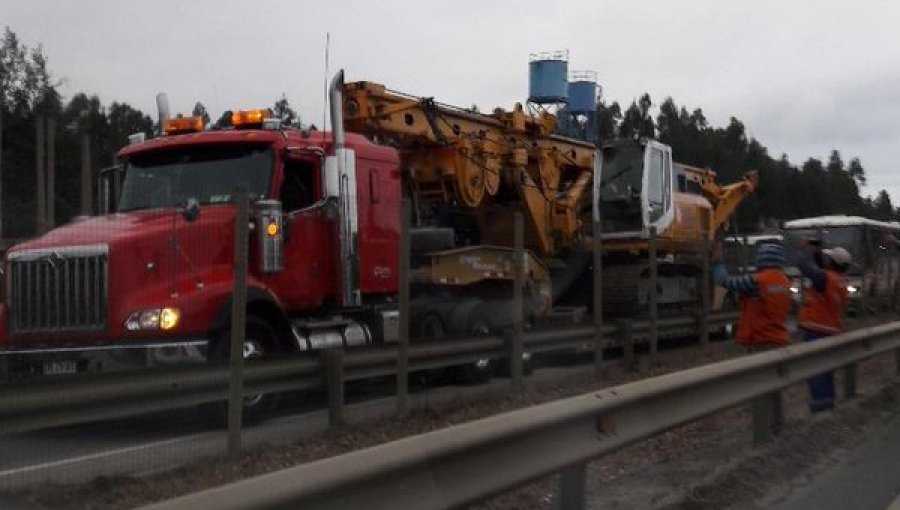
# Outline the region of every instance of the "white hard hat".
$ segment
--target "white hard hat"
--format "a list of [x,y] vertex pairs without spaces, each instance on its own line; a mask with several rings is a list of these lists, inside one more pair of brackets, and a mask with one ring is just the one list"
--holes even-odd
[[841,266],[846,266],[850,264],[852,260],[851,254],[845,249],[841,247],[834,247],[836,248],[825,249],[821,251],[829,257],[832,261]]

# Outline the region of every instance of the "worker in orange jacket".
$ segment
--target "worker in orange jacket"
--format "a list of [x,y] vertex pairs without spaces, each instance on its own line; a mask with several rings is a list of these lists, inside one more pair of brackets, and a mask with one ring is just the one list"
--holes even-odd
[[[818,249],[807,243],[802,243],[802,249],[797,264],[802,274],[808,281],[803,290],[803,302],[799,315],[799,326],[803,342],[810,342],[842,332],[844,328],[844,315],[848,293],[845,275],[852,262],[851,254],[845,248]],[[808,382],[810,393],[810,410],[814,413],[833,410],[835,400],[834,379],[831,371],[812,378]]]
[[[784,254],[782,245],[777,243],[765,243],[758,246],[756,257],[756,270],[752,274],[729,276],[722,260],[722,245],[717,243],[713,256],[713,273],[716,284],[724,288],[741,299],[741,307],[737,335],[737,341],[750,353],[781,347],[788,343],[787,321],[792,301],[790,280],[783,270]],[[763,416],[766,410],[771,409],[774,413],[771,424],[772,432],[778,434],[784,422],[783,407],[781,392],[777,391],[771,394],[759,397],[753,400],[754,416]]]
[[777,243],[763,243],[757,247],[756,270],[753,274],[730,276],[721,260],[721,245],[717,245],[713,258],[713,274],[717,284],[741,299],[741,310],[737,334],[737,342],[752,352],[787,345],[789,337],[787,322],[792,300],[790,289],[791,281],[783,270],[784,258],[783,247]]

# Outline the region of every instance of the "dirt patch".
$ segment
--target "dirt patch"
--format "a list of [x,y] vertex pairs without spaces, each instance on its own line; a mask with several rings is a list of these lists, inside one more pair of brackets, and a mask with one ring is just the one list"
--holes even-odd
[[806,479],[810,473],[828,464],[839,454],[857,445],[872,431],[892,422],[898,416],[897,405],[900,400],[900,384],[894,383],[872,396],[852,405],[847,405],[833,414],[814,418],[788,428],[781,439],[766,447],[757,449],[750,454],[739,457],[711,476],[690,486],[683,495],[657,508],[663,509],[710,510],[743,505],[751,501],[761,501],[762,507],[767,507],[766,501],[773,501],[783,496],[800,480]]

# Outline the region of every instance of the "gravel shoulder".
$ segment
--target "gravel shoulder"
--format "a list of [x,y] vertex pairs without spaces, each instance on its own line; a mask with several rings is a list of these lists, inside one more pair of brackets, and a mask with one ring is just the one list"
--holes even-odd
[[[523,390],[495,392],[478,399],[452,402],[438,407],[413,410],[406,418],[383,419],[348,425],[340,429],[308,436],[287,444],[265,445],[248,450],[237,459],[218,457],[198,460],[175,470],[141,477],[104,477],[87,484],[47,485],[6,496],[23,508],[85,509],[106,510],[134,507],[323,458],[519,408],[742,355],[733,344],[720,343],[704,349],[696,345],[667,353],[651,366],[644,361],[639,371],[615,361],[608,363],[606,373],[599,379],[583,371],[550,383],[528,384]],[[591,464],[589,471],[590,504],[610,508],[722,508],[723,498],[734,496],[715,488],[728,484],[729,468],[759,457],[750,446],[749,413],[741,407],[703,419],[619,451]],[[477,506],[485,509],[555,508],[557,503],[553,476]],[[859,388],[864,397],[842,407],[835,417],[845,416],[845,409],[863,408],[863,415],[870,416],[873,410],[863,405],[894,377],[893,357],[865,362],[860,370]],[[805,387],[795,387],[786,391],[788,425],[784,436],[774,443],[781,444],[793,434],[804,436],[804,427],[814,426],[805,419]],[[840,427],[829,429],[828,446],[840,446],[845,433]],[[811,453],[799,459],[805,467],[819,461],[820,457]],[[761,481],[766,475],[766,461],[758,460]],[[861,416],[851,423],[860,428],[870,420]],[[723,468],[723,459],[730,459]]]

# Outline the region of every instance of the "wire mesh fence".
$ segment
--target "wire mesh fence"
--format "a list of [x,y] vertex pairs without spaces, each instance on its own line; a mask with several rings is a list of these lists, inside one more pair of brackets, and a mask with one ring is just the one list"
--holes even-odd
[[[472,293],[449,304],[421,291],[423,258],[413,252],[411,204],[384,193],[368,196],[369,203],[345,203],[328,191],[330,175],[357,171],[349,157],[295,147],[293,138],[277,149],[229,130],[213,133],[210,143],[146,141],[124,147],[111,165],[97,154],[97,142],[60,122],[36,119],[32,146],[0,154],[0,169],[34,164],[34,187],[4,187],[3,215],[4,271],[0,361],[0,492],[28,485],[78,483],[113,474],[146,474],[200,458],[237,454],[245,445],[288,440],[302,431],[343,424],[348,406],[365,399],[392,397],[391,412],[403,415],[410,410],[410,394],[441,384],[474,384],[504,375],[517,388],[534,369],[541,353],[590,351],[601,374],[605,354],[624,355],[627,364],[643,353],[657,354],[659,341],[723,328],[734,316],[707,317],[705,309],[677,317],[659,316],[652,298],[643,319],[604,323],[602,314],[586,315],[584,307],[559,310],[538,321],[527,311],[536,290],[527,282],[537,264],[526,248],[526,226],[521,213],[512,218],[511,247],[487,253],[497,268],[492,275],[506,283],[488,299]],[[383,207],[367,221],[384,223],[388,238],[370,275],[344,271],[344,256],[359,256],[360,233],[338,227],[343,214],[375,205]],[[365,284],[377,289],[365,304],[341,303],[346,278],[371,279]],[[602,279],[592,280],[588,264],[589,303],[602,303]],[[710,303],[708,285],[701,285],[700,303]],[[378,184],[370,180],[358,189],[373,190]],[[306,132],[304,140],[325,143]]]

